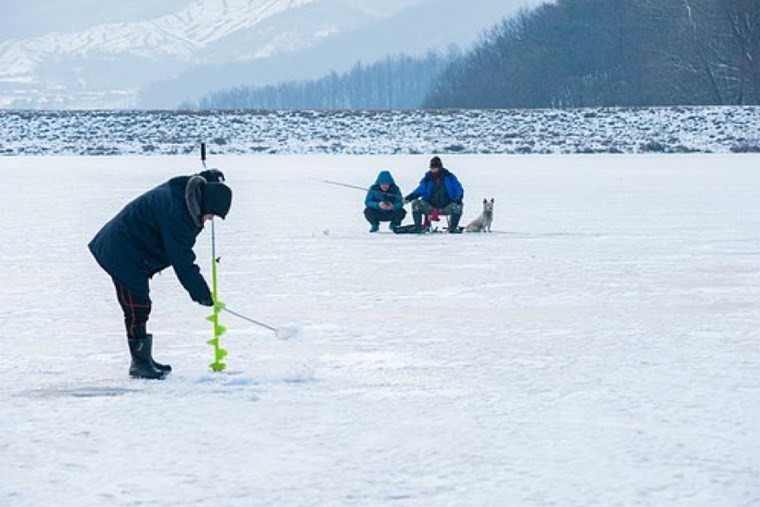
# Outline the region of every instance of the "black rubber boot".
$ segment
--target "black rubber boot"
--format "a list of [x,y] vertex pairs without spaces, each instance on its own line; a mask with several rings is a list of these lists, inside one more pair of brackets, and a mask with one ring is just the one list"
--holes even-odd
[[420,234],[424,232],[425,232],[425,228],[422,226],[422,222],[423,216],[422,212],[414,212],[412,213],[414,224],[414,232]]
[[171,365],[167,364],[163,364],[159,363],[153,359],[152,354],[152,346],[153,334],[146,334],[148,342],[147,345],[150,352],[150,359],[154,367],[160,371],[167,373],[172,371]]
[[450,217],[449,229],[449,233],[461,233],[461,230],[460,230],[458,225],[461,217],[461,215],[456,214],[452,214]]
[[413,217],[414,225],[419,229],[423,228],[422,227],[422,213],[420,212],[413,212]]
[[165,372],[161,371],[154,366],[151,356],[151,349],[152,341],[150,338],[136,339],[127,339],[132,360],[129,370],[130,376],[135,378],[152,379],[163,379],[165,376]]

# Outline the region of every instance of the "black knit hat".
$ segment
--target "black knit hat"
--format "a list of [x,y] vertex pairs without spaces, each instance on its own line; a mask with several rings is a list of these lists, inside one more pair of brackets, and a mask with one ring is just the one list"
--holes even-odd
[[443,168],[443,165],[441,160],[439,156],[434,156],[430,161],[429,167],[432,168]]
[[231,206],[232,194],[231,189],[223,183],[211,182],[205,185],[203,189],[202,204],[201,208],[203,215],[210,214],[221,217],[224,220]]

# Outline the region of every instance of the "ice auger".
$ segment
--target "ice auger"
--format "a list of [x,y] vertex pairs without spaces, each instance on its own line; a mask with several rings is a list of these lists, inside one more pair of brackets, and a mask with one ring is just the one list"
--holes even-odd
[[[213,338],[206,342],[214,348],[214,361],[209,365],[212,370],[216,372],[223,371],[227,365],[221,361],[227,355],[227,351],[220,346],[220,339],[222,335],[226,333],[226,327],[220,324],[219,319],[219,315],[226,305],[218,299],[218,283],[217,270],[219,259],[216,255],[215,242],[215,224],[212,218],[211,223],[212,251],[212,289],[213,313],[205,319],[213,323]],[[206,169],[206,147],[205,143],[201,143],[201,159],[204,169]]]
[[213,308],[213,313],[206,318],[213,323],[213,338],[206,342],[214,348],[214,361],[209,365],[212,370],[216,372],[222,371],[226,368],[226,364],[222,360],[227,355],[227,351],[220,346],[220,339],[222,335],[226,333],[226,327],[219,323],[219,315],[224,308],[224,303],[219,300],[218,293],[217,267],[220,259],[215,256],[214,223],[212,219],[212,298],[214,303]]

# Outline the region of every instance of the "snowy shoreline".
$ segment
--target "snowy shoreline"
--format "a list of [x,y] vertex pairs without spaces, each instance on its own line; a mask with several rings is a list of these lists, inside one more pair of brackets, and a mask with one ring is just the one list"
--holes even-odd
[[77,155],[181,155],[195,152],[200,141],[208,142],[211,152],[221,155],[272,154],[339,154],[372,155],[436,153],[443,154],[549,154],[726,153],[760,152],[760,106],[683,107],[517,110],[387,111],[225,111],[197,112],[141,111],[30,111],[0,110],[0,156]]

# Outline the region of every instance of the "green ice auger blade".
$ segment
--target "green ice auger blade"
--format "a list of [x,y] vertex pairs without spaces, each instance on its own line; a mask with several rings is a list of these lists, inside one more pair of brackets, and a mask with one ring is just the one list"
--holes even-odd
[[214,362],[209,365],[210,368],[215,372],[219,372],[223,371],[226,367],[225,363],[218,362]]
[[213,218],[211,222],[212,228],[212,299],[214,303],[213,313],[205,319],[209,321],[213,324],[213,338],[206,342],[214,348],[214,362],[209,365],[212,371],[218,372],[222,371],[226,368],[226,364],[220,361],[228,354],[226,350],[220,347],[220,338],[226,331],[226,327],[219,323],[219,315],[224,305],[218,298],[218,282],[217,273],[218,259],[215,254],[214,223]]

